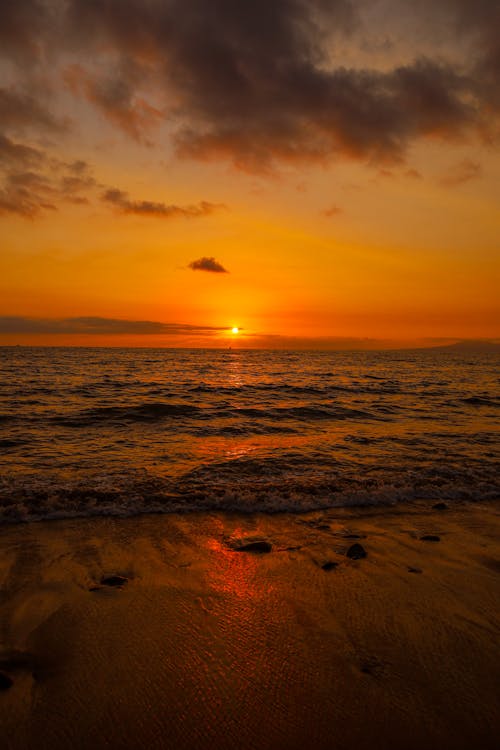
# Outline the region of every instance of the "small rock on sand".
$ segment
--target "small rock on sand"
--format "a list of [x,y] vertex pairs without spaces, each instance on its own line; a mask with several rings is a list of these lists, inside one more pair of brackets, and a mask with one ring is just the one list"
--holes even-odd
[[272,545],[268,541],[264,540],[252,540],[248,541],[244,541],[236,545],[234,548],[235,551],[240,552],[265,553],[268,553],[272,551]]
[[0,690],[6,690],[13,686],[13,681],[9,676],[2,672],[0,672]]
[[440,537],[436,535],[428,534],[420,537],[420,540],[425,541],[434,542],[438,542],[440,541]]
[[408,566],[408,572],[418,574],[422,573],[422,570],[419,568],[410,566],[409,568]]
[[443,502],[439,502],[435,504],[431,507],[435,510],[445,510],[449,507]]
[[338,567],[338,563],[333,561],[327,561],[321,566],[323,570],[328,571],[332,570]]
[[349,547],[346,554],[348,558],[355,560],[361,559],[366,557],[367,555],[366,551],[362,545],[357,542]]
[[101,579],[101,584],[104,585],[114,587],[120,587],[126,584],[129,581],[126,577],[118,575],[113,575],[111,576],[106,576]]

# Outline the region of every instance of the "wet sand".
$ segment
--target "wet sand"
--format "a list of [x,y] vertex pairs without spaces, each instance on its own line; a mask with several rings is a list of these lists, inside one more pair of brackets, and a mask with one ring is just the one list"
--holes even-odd
[[[498,689],[500,682],[499,625],[500,516],[498,503],[464,505],[439,511],[425,502],[394,509],[334,510],[303,515],[249,516],[205,514],[71,520],[0,528],[0,671],[13,684],[0,692],[0,724],[4,746],[10,750],[205,748],[316,749],[381,748],[385,750],[494,748],[500,732]],[[237,551],[238,543],[256,539],[270,542],[272,552]],[[368,556],[351,560],[346,553],[353,544],[361,544]],[[109,575],[127,578],[120,586],[101,583]],[[424,535],[439,536],[439,541],[421,540]]]

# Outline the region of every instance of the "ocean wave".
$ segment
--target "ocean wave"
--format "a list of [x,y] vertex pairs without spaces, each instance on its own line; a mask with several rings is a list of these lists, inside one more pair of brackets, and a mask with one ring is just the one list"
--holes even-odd
[[51,416],[51,422],[71,427],[83,427],[104,422],[131,422],[154,421],[175,417],[193,417],[201,414],[203,410],[196,406],[189,404],[183,404],[156,402],[125,406],[106,406],[80,411],[75,414],[66,414]]
[[379,420],[384,418],[375,413],[361,410],[344,407],[337,405],[321,404],[323,405],[285,406],[287,407],[271,407],[265,410],[253,407],[242,407],[237,410],[239,414],[249,417],[260,418],[264,417],[278,420],[285,419],[306,421],[309,420],[335,420],[356,419]]
[[[309,422],[320,420],[360,420],[387,421],[387,415],[393,413],[393,408],[379,405],[378,412],[346,407],[339,404],[323,403],[317,404],[276,406],[268,405],[240,406],[225,401],[210,405],[199,406],[187,403],[173,403],[154,401],[120,406],[104,406],[72,412],[48,415],[42,414],[39,418],[66,427],[78,428],[107,423],[121,424],[139,422],[152,422],[173,419],[199,421],[233,419],[247,419],[267,423],[271,421],[286,421]],[[26,421],[34,420],[35,416],[24,415]]]
[[486,396],[472,396],[461,399],[461,402],[467,404],[475,406],[500,407],[500,400],[492,397]]
[[284,383],[276,383],[278,384],[266,383],[246,384],[235,386],[212,385],[201,383],[194,386],[187,387],[190,393],[211,393],[219,395],[238,395],[256,392],[284,394],[282,393],[301,395],[324,394],[326,389],[314,386],[301,386]]
[[500,498],[500,487],[494,466],[466,467],[463,471],[458,467],[437,473],[433,468],[419,468],[403,473],[391,471],[365,471],[364,475],[339,471],[319,475],[315,472],[296,475],[281,464],[270,462],[266,466],[257,462],[233,461],[231,466],[202,467],[175,481],[139,471],[124,471],[121,475],[99,476],[71,481],[54,477],[29,476],[3,477],[0,486],[0,523],[17,523],[31,521],[94,516],[129,516],[148,513],[182,513],[202,511],[220,511],[250,513],[303,512],[325,508],[392,505],[421,499],[455,501],[485,501]]

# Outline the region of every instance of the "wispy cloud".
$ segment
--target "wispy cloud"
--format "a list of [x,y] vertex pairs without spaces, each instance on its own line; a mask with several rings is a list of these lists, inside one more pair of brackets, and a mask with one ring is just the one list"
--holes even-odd
[[195,271],[204,271],[214,273],[229,273],[227,269],[213,257],[203,257],[199,259],[194,261],[189,264],[189,268]]
[[446,174],[441,177],[440,182],[443,186],[450,187],[454,187],[478,178],[481,177],[482,172],[482,168],[480,164],[469,159],[466,159],[461,162],[451,167]]
[[113,206],[123,213],[162,218],[198,218],[210,215],[225,208],[223,204],[212,203],[205,201],[201,201],[197,204],[184,206],[170,205],[160,202],[155,202],[147,200],[134,200],[130,199],[128,193],[116,188],[109,188],[102,194],[101,198],[104,202]]
[[340,214],[344,212],[341,208],[334,204],[327,208],[322,211],[322,215],[328,218],[331,218]]
[[0,120],[3,128],[12,128],[16,130],[35,129],[59,134],[68,128],[68,121],[58,118],[50,112],[48,108],[29,94],[11,87],[9,88],[0,88]]
[[57,210],[59,204],[64,203],[88,203],[88,193],[96,187],[97,183],[88,164],[80,160],[71,163],[67,163],[52,158],[43,150],[19,143],[0,135],[0,177],[4,180],[0,185],[0,215],[12,214],[31,219],[35,218],[47,211]]
[[[94,75],[90,75],[82,66],[76,64],[69,67],[65,72],[64,78],[66,83],[75,95],[83,93],[84,97],[91,103],[114,125],[139,142],[149,144],[147,136],[152,129],[162,121],[163,117],[162,112],[150,104],[146,100],[135,93],[133,80],[128,80],[127,76],[118,74],[114,77],[100,78]],[[129,63],[128,72],[132,68]]]
[[137,334],[194,335],[198,334],[209,335],[218,331],[227,330],[223,327],[160,322],[154,321],[128,320],[98,317],[50,318],[35,318],[16,316],[0,316],[0,334],[7,334]]

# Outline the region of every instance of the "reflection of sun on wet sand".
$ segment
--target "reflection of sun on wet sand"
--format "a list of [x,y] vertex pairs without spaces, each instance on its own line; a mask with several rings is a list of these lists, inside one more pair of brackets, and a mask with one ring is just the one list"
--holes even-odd
[[422,504],[401,510],[331,511],[304,515],[258,516],[195,515],[65,521],[4,528],[0,554],[1,605],[0,682],[0,718],[8,749],[72,748],[334,748],[494,748],[500,721],[495,695],[498,673],[498,517],[495,504],[441,509]]

